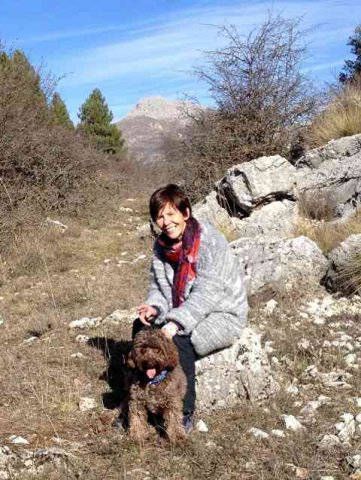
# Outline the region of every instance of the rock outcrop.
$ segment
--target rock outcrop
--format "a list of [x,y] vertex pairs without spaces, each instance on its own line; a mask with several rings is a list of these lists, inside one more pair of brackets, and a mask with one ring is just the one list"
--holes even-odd
[[[318,216],[324,211],[335,224],[346,221],[355,214],[361,198],[361,134],[332,141],[323,147],[310,151],[294,165],[284,158],[277,156],[263,157],[232,167],[216,185],[214,190],[205,200],[195,208],[196,216],[212,223],[227,233],[231,233],[230,238],[239,238],[232,246],[240,260],[251,293],[271,284],[277,284],[282,288],[298,281],[305,286],[319,283],[327,268],[327,261],[315,243],[306,238],[289,240],[294,236],[299,218],[306,214]],[[334,255],[329,255],[330,261],[335,264],[330,271],[334,274],[336,270]],[[333,282],[330,272],[328,284]],[[361,246],[361,240],[355,240],[356,244]]]
[[361,234],[354,234],[350,236],[328,254],[329,264],[325,277],[323,281],[326,287],[332,291],[341,291],[346,294],[351,293],[357,288],[354,283],[352,272],[355,274],[355,262],[358,266],[361,274]]
[[276,200],[282,200],[286,198],[293,198],[292,194],[296,178],[297,169],[283,157],[276,155],[277,156],[263,157],[259,158],[247,163],[243,163],[229,169],[226,175],[221,181],[219,187],[228,202],[230,210],[240,217],[249,216],[255,208],[269,203]]
[[308,152],[295,163],[296,167],[308,167],[312,169],[318,168],[324,161],[335,159],[342,161],[345,157],[349,157],[359,153],[361,150],[361,134],[357,134],[349,137],[344,137],[336,140],[332,140],[323,146],[312,150]]
[[326,197],[333,202],[333,217],[341,217],[348,208],[353,208],[359,203],[361,192],[361,134],[330,142],[320,149],[312,150],[299,160],[297,168],[285,159],[279,156],[263,157],[231,168],[217,186],[219,196],[227,198],[228,211],[231,215],[239,218],[252,217],[253,213],[271,202],[287,199],[296,203],[306,194],[312,197],[316,203]]
[[243,400],[249,400],[256,402],[266,399],[277,391],[279,387],[273,376],[267,355],[261,344],[261,335],[251,328],[245,328],[241,337],[233,346],[203,358],[196,363],[197,401],[199,409],[207,411],[232,406]]
[[265,237],[247,238],[242,238],[231,243],[232,248],[239,261],[242,270],[244,274],[248,293],[252,294],[266,286],[274,286],[281,290],[285,289],[289,290],[294,287],[302,285],[303,290],[319,284],[326,272],[328,264],[327,260],[314,242],[306,237],[302,236],[293,239],[271,240]]

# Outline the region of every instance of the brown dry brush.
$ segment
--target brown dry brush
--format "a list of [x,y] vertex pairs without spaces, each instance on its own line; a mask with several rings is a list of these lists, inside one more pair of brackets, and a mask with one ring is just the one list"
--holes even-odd
[[189,132],[181,142],[181,148],[173,147],[172,154],[175,159],[177,150],[181,162],[185,161],[184,180],[193,197],[200,197],[210,190],[214,181],[230,166],[256,158],[263,155],[282,154],[289,154],[293,140],[303,126],[307,124],[320,107],[320,96],[311,82],[300,70],[307,53],[305,38],[306,32],[300,29],[301,19],[290,20],[270,15],[266,21],[244,38],[235,27],[220,27],[220,34],[227,40],[228,46],[212,51],[205,52],[206,64],[195,71],[196,77],[205,82],[216,105],[214,109],[201,110],[195,115]]
[[48,108],[48,101],[54,90],[55,84],[50,76],[42,75],[41,69],[35,69],[28,61],[22,52],[7,53],[0,47],[0,232],[0,244],[3,251],[10,244],[19,228],[35,223],[51,210],[75,212],[85,204],[87,195],[84,187],[94,176],[96,163],[101,160],[101,156],[88,147],[73,131],[55,125]]

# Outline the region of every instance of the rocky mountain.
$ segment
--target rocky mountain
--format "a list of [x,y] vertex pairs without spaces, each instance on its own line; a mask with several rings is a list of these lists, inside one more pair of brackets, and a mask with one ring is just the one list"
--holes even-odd
[[165,151],[164,144],[166,140],[175,136],[182,136],[186,126],[190,123],[189,114],[195,114],[199,107],[191,102],[171,100],[158,96],[147,97],[139,101],[133,109],[126,117],[116,124],[121,130],[131,157],[136,160],[146,163],[156,162],[165,160]]

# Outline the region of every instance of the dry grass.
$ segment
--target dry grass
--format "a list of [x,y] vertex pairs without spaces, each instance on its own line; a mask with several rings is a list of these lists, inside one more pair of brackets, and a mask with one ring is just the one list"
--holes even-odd
[[[47,226],[18,238],[17,249],[2,268],[3,282],[0,286],[0,313],[5,320],[0,329],[0,340],[3,347],[0,353],[0,443],[15,448],[8,441],[13,433],[29,439],[31,449],[58,445],[74,455],[65,464],[47,465],[36,474],[22,473],[20,478],[51,480],[86,478],[90,480],[106,479],[240,479],[249,480],[294,479],[296,466],[307,469],[315,480],[320,475],[332,475],[337,479],[345,478],[344,458],[350,451],[322,452],[315,448],[315,438],[329,432],[343,410],[346,396],[356,396],[360,385],[356,383],[352,391],[338,392],[330,406],[323,407],[315,423],[308,425],[305,434],[287,434],[286,438],[273,437],[268,440],[257,440],[248,433],[248,428],[257,427],[267,430],[281,427],[280,414],[297,414],[299,410],[294,398],[282,389],[279,395],[260,405],[245,403],[241,406],[201,417],[210,429],[206,435],[194,431],[184,445],[174,446],[158,442],[155,437],[144,444],[138,445],[130,441],[127,436],[111,428],[110,423],[117,410],[105,410],[114,393],[114,387],[119,381],[117,367],[111,376],[107,352],[130,338],[131,322],[118,325],[105,324],[96,328],[73,332],[68,329],[69,321],[85,316],[104,316],[118,308],[130,308],[142,301],[146,286],[151,244],[138,239],[135,233],[136,226],[142,223],[146,209],[145,202],[139,198],[132,202],[121,201],[121,206],[134,209],[132,214],[115,208],[110,215],[87,221],[59,218],[69,228],[63,233],[54,226]],[[275,355],[280,358],[283,377],[282,385],[287,386],[296,375],[302,380],[303,369],[315,362],[325,370],[343,362],[338,349],[323,354],[320,345],[332,326],[317,327],[306,322],[297,327],[298,316],[295,306],[302,299],[292,292],[285,297],[272,293],[252,298],[251,323],[259,325],[264,322],[262,309],[269,298],[277,298],[280,307],[264,324],[264,339],[274,341]],[[311,386],[304,389],[297,399],[303,403],[325,392],[316,383],[308,382]],[[95,397],[98,407],[90,412],[80,413],[77,402],[84,396]],[[313,343],[308,352],[303,351],[296,344],[308,332]],[[93,346],[76,342],[77,333],[83,333],[94,339]],[[148,258],[142,262],[118,265],[118,260],[132,260],[144,252]],[[29,345],[23,341],[34,335],[39,338]],[[72,353],[81,352],[85,358],[72,358]]]
[[352,217],[342,219],[334,217],[334,210],[335,204],[331,195],[327,194],[315,196],[313,192],[308,194],[306,191],[299,199],[298,206],[299,214],[296,225],[293,230],[292,236],[297,237],[302,235],[306,236],[315,242],[323,252],[327,254],[329,252],[347,238],[349,235],[361,233],[361,212],[358,208]]
[[315,195],[314,191],[305,191],[299,196],[297,204],[299,213],[302,217],[313,220],[324,221],[330,221],[334,219],[334,210],[336,206],[335,200],[330,192],[319,192],[317,196]]
[[315,221],[302,217],[298,219],[297,224],[292,233],[292,236],[297,237],[302,235],[306,236],[315,242],[324,253],[328,253],[337,246],[349,236],[353,234],[357,234],[361,233],[361,215],[359,212],[356,216],[344,221],[337,222],[333,221],[329,222],[321,221]]
[[308,143],[313,147],[317,147],[323,145],[332,139],[337,139],[346,136],[350,136],[356,134],[361,133],[361,77],[356,81],[347,85],[340,91],[332,95],[330,104],[324,112],[313,123],[309,131],[309,136]]
[[[141,445],[132,442],[120,432],[115,431],[105,422],[101,407],[89,413],[80,414],[77,408],[77,398],[86,394],[96,397],[100,406],[106,385],[98,376],[105,364],[103,356],[98,351],[87,346],[76,347],[87,356],[87,360],[69,360],[69,355],[75,348],[74,340],[67,336],[65,330],[46,334],[37,344],[22,348],[17,347],[18,357],[11,351],[6,354],[8,373],[2,386],[14,386],[11,399],[9,392],[5,397],[2,409],[6,408],[8,415],[6,424],[2,423],[2,442],[11,433],[20,433],[30,439],[32,448],[54,445],[54,436],[62,439],[67,450],[75,455],[66,465],[48,466],[36,475],[22,475],[24,479],[69,479],[84,478],[95,480],[100,478],[119,479],[151,479],[198,480],[214,479],[270,480],[277,478],[284,480],[296,479],[296,468],[309,474],[303,478],[318,479],[323,475],[332,475],[336,479],[346,478],[348,473],[343,459],[351,452],[347,447],[324,452],[315,447],[316,439],[326,433],[333,433],[332,426],[344,410],[346,398],[357,394],[358,384],[350,391],[342,391],[334,396],[315,383],[302,380],[304,369],[314,363],[325,371],[340,363],[340,352],[336,348],[326,354],[319,348],[335,321],[345,324],[348,319],[338,318],[328,320],[331,325],[317,326],[307,323],[297,325],[294,307],[287,299],[272,292],[268,298],[277,298],[280,308],[269,318],[265,331],[265,339],[273,341],[274,354],[282,360],[285,387],[295,376],[309,386],[296,398],[303,406],[307,400],[316,398],[320,393],[332,396],[332,403],[321,408],[317,415],[317,421],[308,423],[305,433],[288,433],[285,439],[275,437],[259,441],[248,433],[248,429],[255,426],[266,431],[282,427],[279,416],[284,413],[297,415],[300,407],[284,389],[275,397],[263,405],[244,404],[239,407],[201,416],[210,429],[207,435],[194,431],[185,444],[176,446],[156,441],[156,437]],[[259,296],[252,299],[251,322],[260,321],[266,297]],[[91,333],[122,338],[129,335],[129,324],[122,332],[109,331]],[[312,343],[307,351],[300,349],[298,342],[305,336],[306,326]],[[28,413],[26,426],[17,416],[23,414],[26,408]],[[17,388],[11,383],[10,372],[15,373],[18,381]],[[26,363],[32,357],[32,366]],[[294,300],[301,300],[295,293]],[[352,333],[359,336],[359,330]]]

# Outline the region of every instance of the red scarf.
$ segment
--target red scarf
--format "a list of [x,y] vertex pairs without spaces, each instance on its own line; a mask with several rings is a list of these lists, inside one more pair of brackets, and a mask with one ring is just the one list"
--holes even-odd
[[165,259],[174,266],[175,273],[172,288],[172,298],[173,308],[180,306],[184,300],[185,289],[189,282],[195,278],[197,273],[197,265],[200,242],[200,238],[201,228],[199,223],[194,217],[190,217],[186,222],[186,226],[181,241],[175,244],[170,242],[168,238],[165,234],[161,234],[156,241],[156,246]]

